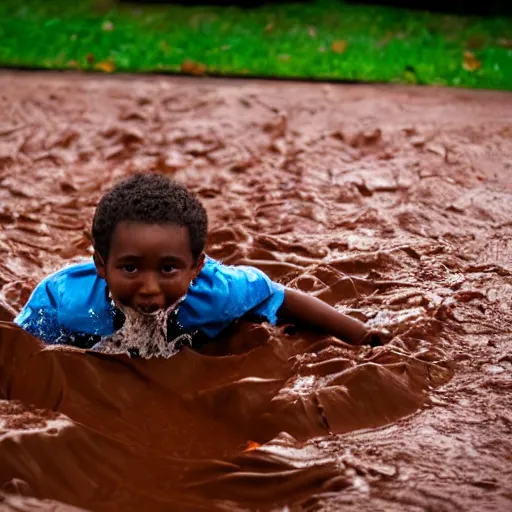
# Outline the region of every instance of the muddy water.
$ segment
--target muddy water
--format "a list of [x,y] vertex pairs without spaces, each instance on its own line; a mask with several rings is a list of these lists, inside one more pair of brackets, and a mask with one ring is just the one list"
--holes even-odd
[[[509,94],[439,90],[247,82],[101,78],[66,75],[3,74],[0,78],[0,317],[0,482],[5,509],[167,510],[334,510],[359,508],[369,510],[507,510],[512,503],[511,488],[512,280],[512,188],[510,181],[512,146],[512,98]],[[278,282],[309,292],[374,326],[387,328],[394,336],[388,346],[355,348],[316,333],[239,323],[208,346],[185,350],[168,360],[143,360],[64,348],[44,347],[9,323],[39,279],[68,262],[89,256],[89,222],[100,193],[123,175],[152,169],[171,174],[198,193],[211,215],[208,254],[226,262],[257,265]]]

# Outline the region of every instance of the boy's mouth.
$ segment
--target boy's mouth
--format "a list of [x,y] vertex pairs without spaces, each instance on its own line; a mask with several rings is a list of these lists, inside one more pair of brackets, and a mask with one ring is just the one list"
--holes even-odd
[[153,317],[164,311],[168,314],[175,310],[184,299],[186,297],[182,297],[169,306],[165,308],[163,308],[159,305],[155,303],[143,304],[134,304],[133,309],[139,313],[145,316]]
[[155,304],[150,304],[146,305],[135,305],[135,310],[140,313],[146,316],[154,316],[158,314],[162,309],[159,305]]

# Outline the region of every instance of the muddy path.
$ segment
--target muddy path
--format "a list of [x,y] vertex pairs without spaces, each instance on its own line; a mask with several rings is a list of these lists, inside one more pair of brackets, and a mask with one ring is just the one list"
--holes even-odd
[[[10,509],[165,510],[508,510],[512,504],[512,343],[512,94],[440,89],[129,77],[103,77],[61,74],[0,73],[0,321],[0,425],[0,506]],[[96,202],[104,190],[121,177],[147,169],[169,173],[192,188],[206,204],[212,222],[207,253],[226,262],[256,265],[279,282],[309,292],[374,326],[389,329],[394,337],[387,347],[354,349],[336,340],[285,326],[240,324],[200,351],[186,349],[168,361],[146,361],[43,346],[8,323],[41,278],[67,263],[90,257],[89,225]]]

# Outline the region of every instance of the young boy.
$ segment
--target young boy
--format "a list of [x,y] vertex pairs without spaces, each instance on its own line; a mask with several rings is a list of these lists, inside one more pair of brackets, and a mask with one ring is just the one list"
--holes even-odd
[[69,344],[82,348],[91,348],[120,329],[132,311],[142,318],[165,312],[166,339],[170,342],[179,338],[194,346],[194,339],[201,337],[213,338],[234,321],[243,317],[273,324],[282,319],[318,329],[355,345],[374,341],[364,324],[343,314],[316,298],[273,282],[261,270],[244,266],[227,266],[206,256],[204,250],[207,234],[207,214],[199,200],[183,186],[157,174],[140,174],[125,180],[104,195],[97,206],[92,227],[94,254],[92,261],[69,266],[44,279],[36,288],[15,322],[31,334],[48,343]]

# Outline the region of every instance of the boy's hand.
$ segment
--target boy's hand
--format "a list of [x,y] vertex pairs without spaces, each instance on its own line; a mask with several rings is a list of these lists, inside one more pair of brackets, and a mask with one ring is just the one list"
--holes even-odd
[[385,329],[370,329],[366,335],[361,339],[358,345],[368,345],[372,347],[382,346],[388,343],[392,338],[392,334]]

